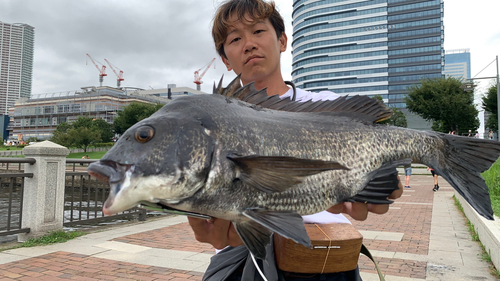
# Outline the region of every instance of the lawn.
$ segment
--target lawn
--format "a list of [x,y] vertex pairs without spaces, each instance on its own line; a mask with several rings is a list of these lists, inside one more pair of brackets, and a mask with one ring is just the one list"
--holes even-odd
[[89,152],[85,153],[85,152],[74,153],[70,153],[67,157],[68,158],[73,158],[80,159],[84,156],[89,156],[89,159],[99,159],[103,157],[106,152],[107,151],[98,151],[96,152]]
[[0,145],[0,151],[7,151],[11,150],[9,151],[21,150],[24,148],[22,147],[17,148],[16,146],[8,146]]
[[495,215],[500,216],[500,160],[496,160],[498,161],[488,170],[481,174],[486,182],[489,188],[490,196],[492,203],[492,205]]

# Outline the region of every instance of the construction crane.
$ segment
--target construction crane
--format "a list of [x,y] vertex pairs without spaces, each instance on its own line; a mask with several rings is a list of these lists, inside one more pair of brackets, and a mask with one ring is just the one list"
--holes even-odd
[[99,79],[100,85],[102,88],[103,78],[103,77],[108,75],[105,73],[106,67],[106,66],[101,63],[97,61],[102,67],[103,68],[99,68],[99,67],[94,59],[87,53],[86,55],[90,58],[92,62],[95,66],[99,72]]
[[[194,83],[198,86],[195,88],[199,91],[201,91],[201,84],[203,83],[201,80],[202,78],[213,63],[216,59],[217,58],[213,58],[210,62],[206,68],[205,67],[205,66],[194,72]],[[201,75],[199,73],[204,67],[205,69]],[[214,67],[215,69],[215,66]]]
[[[117,88],[120,88],[121,81],[124,81],[123,76],[123,71],[121,70],[117,67],[113,65],[106,59],[104,59],[110,67],[117,77]],[[119,70],[119,74],[115,69],[115,68]]]

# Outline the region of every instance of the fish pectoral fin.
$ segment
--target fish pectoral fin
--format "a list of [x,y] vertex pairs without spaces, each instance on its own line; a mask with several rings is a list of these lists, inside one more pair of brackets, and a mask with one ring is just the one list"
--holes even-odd
[[345,166],[333,161],[329,161],[305,159],[285,156],[261,156],[257,155],[245,156],[240,156],[232,154],[227,156],[228,159],[235,163],[240,170],[239,179],[248,185],[267,193],[280,192],[284,191],[302,182],[308,176],[326,171],[339,169],[348,170]]
[[270,238],[272,233],[269,229],[258,223],[254,221],[246,221],[239,223],[234,223],[235,228],[240,237],[250,252],[257,258],[264,260],[266,255],[266,247],[270,242]]
[[392,162],[384,165],[378,169],[374,171],[372,178],[369,182],[366,187],[353,197],[347,200],[351,202],[358,202],[374,204],[390,204],[394,202],[387,199],[394,191],[399,189],[399,183],[397,167],[406,165],[411,163],[411,159],[404,159],[398,161]]
[[301,216],[294,212],[285,212],[271,211],[256,208],[252,209],[247,209],[242,214],[251,219],[255,222],[286,238],[290,239],[309,248],[312,248],[312,244],[305,228],[303,220]]

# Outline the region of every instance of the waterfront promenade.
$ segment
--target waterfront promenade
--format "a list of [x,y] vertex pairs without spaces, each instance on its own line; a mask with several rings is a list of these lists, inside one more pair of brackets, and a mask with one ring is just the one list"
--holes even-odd
[[[92,233],[67,242],[53,245],[17,249],[0,252],[0,280],[169,280],[173,281],[188,280],[200,280],[214,252],[209,245],[199,243],[195,240],[185,217],[177,216],[136,223]],[[404,190],[403,196],[394,203],[387,214],[381,215],[370,214],[366,221],[353,223],[364,236],[364,242],[375,257],[387,281],[434,280],[498,280],[489,273],[488,264],[481,259],[479,244],[471,239],[464,219],[454,204],[452,187],[441,178],[439,184],[441,188],[436,192],[432,192],[433,182],[432,177],[427,175],[412,175],[410,184],[412,188]],[[373,264],[366,257],[361,256],[359,262],[363,280],[368,281],[378,280]],[[426,174],[424,169],[413,169],[414,174]]]

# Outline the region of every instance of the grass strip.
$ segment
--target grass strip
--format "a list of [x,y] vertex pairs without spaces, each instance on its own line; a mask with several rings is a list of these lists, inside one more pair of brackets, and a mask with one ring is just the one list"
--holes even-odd
[[63,243],[70,240],[86,234],[85,232],[79,231],[70,231],[68,232],[61,230],[51,232],[44,236],[34,239],[30,239],[20,244],[11,247],[0,249],[2,251],[19,248],[41,246],[54,244],[59,243]]
[[481,174],[485,181],[488,187],[491,200],[492,207],[495,215],[500,216],[500,160],[497,160],[490,169],[486,171]]
[[500,272],[499,270],[495,268],[494,264],[492,262],[490,253],[486,251],[485,247],[484,246],[481,242],[478,234],[475,230],[474,226],[469,220],[466,216],[465,214],[462,206],[458,200],[455,196],[453,196],[455,207],[456,205],[464,219],[465,218],[468,229],[473,241],[474,241],[478,242],[482,250],[481,255],[481,259],[489,264],[489,269],[491,274],[500,280]]

